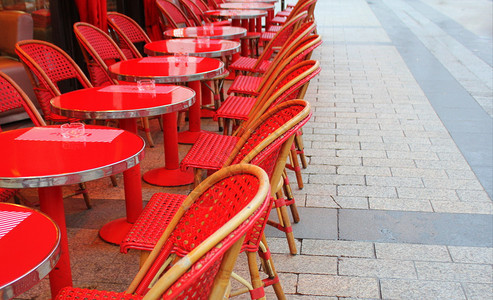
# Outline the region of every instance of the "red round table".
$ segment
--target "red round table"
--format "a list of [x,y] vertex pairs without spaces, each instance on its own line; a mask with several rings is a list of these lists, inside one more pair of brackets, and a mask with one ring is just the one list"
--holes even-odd
[[183,56],[161,56],[157,57],[148,57],[128,60],[119,62],[112,65],[109,68],[110,75],[117,80],[129,82],[136,82],[142,79],[154,79],[156,83],[171,83],[186,82],[196,92],[196,100],[189,110],[189,130],[187,131],[178,133],[178,142],[188,144],[193,144],[197,139],[201,132],[200,116],[201,94],[201,80],[211,79],[223,73],[224,69],[224,63],[219,60],[205,57]]
[[165,31],[164,35],[168,37],[181,38],[193,38],[208,37],[211,39],[222,39],[235,40],[240,38],[246,36],[247,31],[244,27],[221,26],[200,26],[196,27],[189,27],[177,29],[170,29]]
[[23,206],[7,203],[0,203],[0,264],[1,268],[0,277],[0,299],[10,299],[23,293],[35,285],[49,273],[55,266],[60,256],[60,232],[58,226],[46,215],[38,211]]
[[172,55],[178,53],[186,53],[192,56],[209,57],[216,58],[228,56],[239,52],[240,47],[240,43],[235,41],[214,39],[196,38],[185,38],[181,39],[174,39],[162,40],[149,43],[144,46],[144,52],[150,56]]
[[[266,28],[269,28],[271,20],[274,16],[275,5],[272,3],[249,2],[248,2],[233,2],[229,3],[222,3],[218,5],[222,9],[245,10],[267,10],[266,24]],[[257,23],[257,32],[261,32],[262,28],[260,19]]]
[[147,183],[163,186],[178,186],[193,183],[193,172],[183,171],[179,168],[176,121],[178,111],[188,108],[194,103],[195,92],[187,87],[168,85],[157,85],[154,91],[149,92],[139,91],[136,85],[111,85],[109,86],[78,90],[63,94],[51,100],[52,111],[60,115],[81,119],[119,119],[121,128],[137,133],[136,118],[161,115],[163,120],[165,163],[164,167],[158,168],[145,173],[143,178]]
[[255,28],[255,22],[249,21],[252,20],[259,19],[267,16],[267,12],[262,10],[248,9],[239,10],[235,9],[222,9],[218,10],[210,10],[203,13],[211,17],[225,19],[225,18],[232,19],[232,26],[240,26],[240,20],[241,22],[241,26],[247,29],[251,32],[255,32],[256,31],[261,32],[261,26],[262,26],[260,21],[257,22],[257,26]]
[[137,219],[143,209],[140,173],[140,162],[144,154],[145,143],[142,138],[128,131],[100,126],[86,125],[84,136],[75,138],[63,138],[59,126],[52,126],[25,128],[0,133],[0,155],[3,159],[0,165],[0,187],[7,188],[38,188],[38,193],[40,204],[40,209],[54,220],[59,227],[61,236],[60,241],[61,255],[56,268],[50,272],[50,283],[52,296],[56,295],[61,288],[72,285],[72,279],[70,265],[62,190],[62,186],[81,183],[124,172],[126,209],[127,218],[117,221],[128,230],[133,222]]

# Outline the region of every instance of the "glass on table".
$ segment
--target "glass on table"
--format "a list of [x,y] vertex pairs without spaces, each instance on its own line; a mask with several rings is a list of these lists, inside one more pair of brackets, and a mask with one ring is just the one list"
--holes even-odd
[[62,137],[67,138],[75,138],[80,137],[85,135],[85,124],[80,122],[74,122],[72,123],[67,123],[63,124],[60,126],[61,130],[61,133]]
[[152,79],[140,79],[142,80],[137,80],[137,86],[138,90],[143,92],[148,91],[155,91],[155,81]]
[[178,63],[188,63],[188,60],[189,54],[184,52],[175,52],[174,54],[175,62]]

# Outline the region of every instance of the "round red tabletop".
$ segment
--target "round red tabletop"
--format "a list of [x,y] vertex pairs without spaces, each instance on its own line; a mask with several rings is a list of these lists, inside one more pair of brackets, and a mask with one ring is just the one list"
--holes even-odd
[[186,53],[193,56],[208,57],[221,57],[233,54],[239,52],[241,43],[235,41],[203,38],[188,38],[186,39],[172,39],[157,41],[149,43],[144,46],[144,52],[151,56],[173,55],[174,54]]
[[109,68],[110,75],[117,80],[131,82],[136,82],[141,79],[154,79],[156,83],[171,83],[197,81],[206,79],[210,79],[221,74],[224,70],[224,63],[216,59],[203,57],[185,56],[161,56],[159,57],[149,57],[133,59],[119,62],[112,65]]
[[0,203],[0,264],[1,268],[0,277],[0,299],[10,299],[23,293],[32,287],[48,274],[55,266],[60,256],[60,232],[57,225],[46,215],[38,211],[23,206],[7,203]]
[[223,3],[219,4],[220,8],[222,9],[243,10],[274,10],[275,6],[275,5],[268,3],[259,3],[255,2],[241,3],[236,2],[234,3]]
[[87,125],[85,129],[85,136],[74,139],[61,137],[61,131],[59,126],[50,126],[19,129],[0,133],[0,157],[4,158],[0,166],[0,187],[7,188],[30,188],[69,185],[97,179],[119,173],[139,163],[143,157],[145,144],[141,137],[123,130],[108,127]]
[[212,17],[223,18],[229,18],[239,20],[245,19],[249,19],[263,17],[267,16],[267,12],[262,10],[246,10],[226,9],[222,9],[218,10],[210,10],[203,13],[205,14]]
[[241,27],[225,26],[200,26],[196,27],[189,27],[177,29],[170,29],[165,31],[164,34],[165,36],[179,38],[193,38],[208,37],[211,39],[226,39],[231,40],[240,38],[246,36],[247,30]]
[[150,91],[140,91],[136,85],[110,85],[110,86],[82,89],[60,95],[51,100],[52,109],[56,114],[81,119],[123,119],[145,117],[165,114],[182,110],[191,106],[194,102],[195,92],[191,89],[183,86],[167,85],[156,85],[154,89]]

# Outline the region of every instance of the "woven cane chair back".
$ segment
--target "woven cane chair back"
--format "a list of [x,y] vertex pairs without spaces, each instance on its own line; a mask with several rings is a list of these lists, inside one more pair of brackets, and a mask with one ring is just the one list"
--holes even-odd
[[299,1],[292,10],[286,20],[287,21],[288,21],[296,15],[303,12],[308,12],[307,21],[314,21],[314,11],[317,1],[318,0],[308,0],[306,1]]
[[297,30],[300,26],[306,20],[308,13],[306,12],[302,12],[294,17],[290,20],[285,23],[281,28],[274,36],[265,47],[265,49],[271,49],[271,54],[276,50],[282,47],[288,40],[295,30]]
[[199,25],[207,21],[204,17],[203,15],[203,11],[198,7],[196,3],[190,0],[179,0],[181,6],[184,12],[193,20],[196,25]]
[[178,6],[173,3],[166,0],[156,0],[157,6],[160,12],[161,20],[164,29],[174,29],[199,25],[201,24],[195,24],[190,20],[189,20],[185,14]]
[[[236,242],[243,242],[239,238],[243,236],[264,216],[269,204],[270,185],[267,174],[258,167],[245,164],[241,164],[222,169],[211,176],[194,189],[184,202],[141,269],[138,274],[145,274],[142,278],[138,275],[127,291],[133,293],[133,288],[137,287],[135,291],[138,295],[147,292],[145,296],[161,295],[163,290],[165,298],[173,299],[177,296],[181,299],[188,297],[195,299],[204,299],[208,296],[212,299],[219,299],[209,295],[214,292],[214,276],[219,269],[222,257],[226,250]],[[187,259],[182,259],[176,264],[148,292],[147,287],[167,257],[174,252],[180,256],[185,255]],[[166,275],[176,269],[183,269],[183,274],[198,258],[202,258],[193,267],[176,282],[167,279]],[[169,284],[173,284],[169,289]]]
[[298,48],[301,46],[299,42],[312,33],[316,25],[312,22],[308,22],[310,23],[303,24],[300,28],[293,32],[274,59],[269,67],[262,77],[262,80],[257,89],[259,91],[266,86],[269,86],[276,77],[284,70],[287,65],[291,64],[291,65],[299,61],[294,62],[289,60],[293,53],[300,49]]
[[[266,111],[279,103],[290,100],[296,99],[303,99],[310,80],[312,79],[321,72],[320,63],[317,61],[309,60],[299,62],[282,73],[265,94],[261,94],[249,114],[248,119],[241,128],[244,129],[258,117],[256,116],[260,116]],[[240,130],[237,134],[242,133]]]
[[74,24],[74,31],[85,58],[92,84],[95,86],[109,85],[117,82],[111,78],[108,72],[108,66],[119,61],[126,60],[126,57],[116,43],[111,38],[111,37],[98,28],[90,24],[82,22],[78,22]]
[[[19,108],[23,108],[31,119],[35,126],[45,126],[46,124],[32,102],[20,87],[9,77],[4,73],[0,71],[0,99],[3,99],[0,102],[0,112],[7,112],[7,111]],[[9,200],[17,191],[17,189],[8,189],[0,188],[0,202],[4,202]],[[2,130],[0,127],[0,133]]]
[[108,23],[109,27],[113,30],[116,35],[118,41],[118,45],[122,51],[128,59],[133,58],[137,58],[142,57],[142,53],[136,47],[148,43],[152,42],[145,32],[134,20],[127,16],[116,12],[108,12],[107,15]]
[[89,88],[93,86],[76,63],[60,48],[48,42],[36,40],[25,40],[16,43],[16,53],[23,63],[33,85],[33,88],[45,120],[49,122],[65,122],[74,120],[52,114],[49,102],[53,97],[61,95],[60,84],[68,80],[73,79],[77,81],[83,88]]
[[[22,107],[28,115],[31,120],[35,126],[45,126],[46,124],[34,105],[28,97],[20,87],[9,77],[4,73],[0,71],[0,99],[3,99],[0,102],[0,112],[4,112]],[[0,127],[0,132],[2,131]]]

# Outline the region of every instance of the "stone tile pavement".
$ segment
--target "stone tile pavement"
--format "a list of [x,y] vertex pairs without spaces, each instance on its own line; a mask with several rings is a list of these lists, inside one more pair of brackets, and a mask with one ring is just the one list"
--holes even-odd
[[[418,38],[426,38],[425,47],[454,75],[466,91],[474,86],[473,96],[479,95],[486,111],[491,114],[491,86],[487,86],[492,66],[473,56],[474,52],[454,48],[455,55],[462,53],[479,65],[476,73],[464,73],[450,57],[436,49],[446,50],[456,43],[455,36],[442,32],[422,11],[436,12],[438,1],[371,0],[319,0],[316,11],[318,30],[324,42],[311,57],[321,62],[322,73],[311,82],[306,98],[313,106],[313,117],[303,130],[305,147],[310,166],[302,172],[305,186],[302,190],[296,189],[294,176],[290,175],[297,203],[301,212],[301,222],[294,225],[299,255],[289,255],[284,237],[270,227],[267,231],[269,245],[288,299],[493,299],[493,246],[492,201],[424,92],[396,40],[390,37],[374,8],[383,5],[409,25]],[[111,188],[109,179],[88,183],[95,208],[86,211],[81,199],[66,199],[66,210],[75,286],[124,291],[138,268],[138,253],[120,254],[118,248],[100,240],[96,232],[105,221],[125,215],[121,176],[119,188]],[[146,149],[142,173],[163,162],[162,135],[156,130],[154,136],[158,146]],[[45,279],[41,284],[18,299],[49,299],[48,283]],[[157,191],[189,193],[190,187],[160,189],[143,183],[144,200]],[[491,1],[474,0],[472,5],[491,7]],[[447,37],[448,44],[439,46],[433,36]],[[243,255],[238,263],[238,272],[245,272],[245,259]],[[452,22],[457,15],[444,8],[446,18]],[[422,32],[415,29],[415,23],[427,23]],[[205,128],[218,128],[209,120],[205,120]],[[458,9],[463,5],[453,0],[450,4]],[[185,154],[189,146],[180,146],[181,155]],[[273,291],[268,287],[266,296],[273,298]],[[421,10],[410,9],[417,1]],[[32,191],[25,191],[26,196],[31,200]],[[407,14],[401,11],[402,6],[409,8]]]

